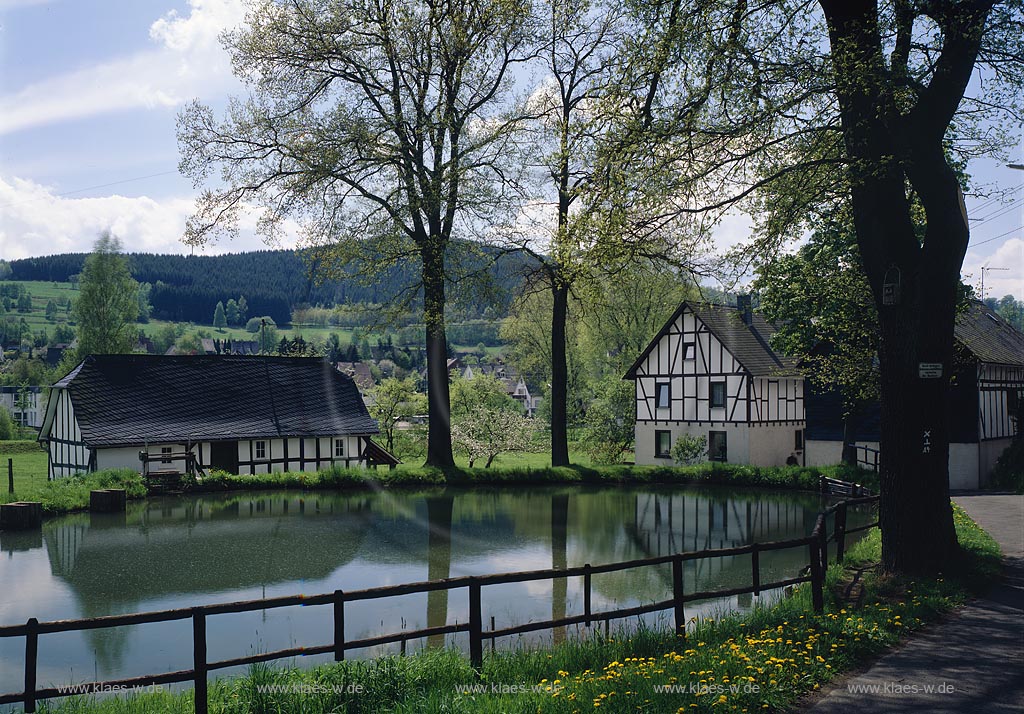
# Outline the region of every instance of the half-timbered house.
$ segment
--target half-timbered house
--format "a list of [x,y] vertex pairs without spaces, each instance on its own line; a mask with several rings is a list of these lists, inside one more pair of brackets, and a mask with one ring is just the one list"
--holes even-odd
[[[949,380],[949,411],[947,418],[950,439],[949,468],[950,487],[956,489],[974,489],[985,486],[997,459],[1024,426],[1020,423],[1019,410],[1024,397],[1024,335],[979,301],[974,301],[957,318],[954,328],[955,350],[954,364],[940,378]],[[806,465],[834,464],[840,461],[845,437],[853,446],[861,464],[873,467],[885,455],[879,451],[880,429],[880,408],[877,402],[864,405],[845,424],[840,393],[834,390],[822,390],[811,385],[807,395]]]
[[709,459],[743,464],[782,465],[793,456],[802,457],[804,420],[803,381],[794,361],[776,353],[768,343],[775,329],[759,314],[751,310],[749,298],[744,297],[737,308],[684,301],[624,376],[636,384],[636,462],[640,464],[671,463],[671,447],[681,435],[707,438]]
[[231,355],[163,356],[133,355],[91,355],[52,387],[39,438],[47,446],[50,479],[81,472],[117,468],[142,469],[141,451],[153,458],[162,471],[184,471],[189,458],[203,468],[245,474],[285,471],[316,471],[337,463],[349,467],[396,463],[394,458],[371,440],[379,426],[369,415],[354,382],[325,361],[311,358],[267,357]]

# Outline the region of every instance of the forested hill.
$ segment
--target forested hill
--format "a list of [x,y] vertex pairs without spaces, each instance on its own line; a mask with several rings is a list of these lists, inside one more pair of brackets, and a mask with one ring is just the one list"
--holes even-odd
[[[396,267],[384,272],[368,286],[354,279],[318,282],[303,254],[289,250],[266,250],[214,256],[194,256],[135,253],[127,255],[132,275],[137,281],[153,285],[150,300],[155,318],[182,321],[209,322],[217,302],[245,295],[250,315],[269,315],[280,323],[290,322],[290,309],[303,304],[328,306],[344,303],[388,303],[419,278],[413,266]],[[74,253],[10,261],[11,279],[56,282],[68,282],[81,272],[87,253]],[[492,272],[498,294],[511,295],[519,283],[518,261],[504,258]]]

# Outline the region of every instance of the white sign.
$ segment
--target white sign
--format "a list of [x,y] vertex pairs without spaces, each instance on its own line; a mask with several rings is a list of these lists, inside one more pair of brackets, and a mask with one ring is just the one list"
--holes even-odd
[[919,365],[919,379],[942,378],[943,368],[942,363],[927,363],[921,362]]

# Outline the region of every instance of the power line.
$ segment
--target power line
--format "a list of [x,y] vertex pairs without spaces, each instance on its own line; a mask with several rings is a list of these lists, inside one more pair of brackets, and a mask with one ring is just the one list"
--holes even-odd
[[967,247],[972,247],[985,244],[999,239],[1009,235],[1024,228],[1024,226],[1019,226],[1006,232],[991,238],[975,243],[970,243]]
[[123,184],[178,173],[177,171],[171,170],[153,174],[125,179],[108,183],[86,187],[38,198],[26,199],[22,201],[17,201],[5,204],[0,204],[0,207],[6,207],[41,200],[51,197],[64,197],[79,193]]
[[1024,198],[1014,201],[1006,206],[978,219],[978,223],[975,225],[982,225],[1006,214],[1012,211],[1024,203]]

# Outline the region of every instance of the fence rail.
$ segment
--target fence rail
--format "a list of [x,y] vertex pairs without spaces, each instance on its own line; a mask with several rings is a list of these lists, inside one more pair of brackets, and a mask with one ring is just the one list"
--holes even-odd
[[[150,612],[82,619],[38,622],[34,617],[22,625],[0,627],[0,637],[25,637],[24,692],[0,694],[0,704],[22,703],[26,713],[35,712],[37,701],[72,696],[71,687],[37,687],[38,637],[47,634],[192,619],[193,669],[73,685],[77,691],[106,691],[161,684],[193,682],[196,714],[208,712],[207,685],[209,671],[301,656],[333,654],[335,661],[344,661],[346,651],[440,635],[468,632],[471,665],[478,670],[482,665],[484,640],[582,623],[586,625],[673,609],[675,630],[680,637],[686,637],[685,603],[773,589],[809,582],[812,587],[812,601],[815,612],[822,612],[824,576],[828,561],[828,542],[836,543],[836,560],[841,560],[845,551],[846,535],[879,525],[876,521],[860,528],[846,528],[848,507],[878,502],[877,495],[843,500],[820,513],[809,537],[723,548],[694,551],[614,563],[453,578],[306,596],[296,595]],[[211,616],[299,606],[329,606],[333,609],[333,642],[306,647],[296,647],[213,662],[207,661],[207,619]],[[469,622],[351,640],[345,638],[345,603],[459,588],[468,589]],[[584,609],[582,614],[502,628],[483,629],[482,594],[483,586],[582,576]],[[592,611],[591,601],[593,575],[667,564],[672,564],[672,598],[661,601],[605,611]],[[690,561],[744,555],[751,555],[751,586],[684,594],[683,563]],[[760,557],[761,553],[807,546],[809,554],[808,574],[768,583],[760,582]],[[833,517],[833,531],[828,534],[828,517]],[[848,484],[850,494],[856,493],[855,484]]]

